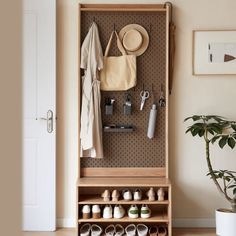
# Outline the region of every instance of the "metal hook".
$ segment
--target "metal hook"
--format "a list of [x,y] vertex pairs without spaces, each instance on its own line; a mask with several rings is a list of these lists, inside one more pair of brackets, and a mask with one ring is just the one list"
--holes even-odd
[[114,22],[113,27],[114,32],[116,30],[116,26]]
[[145,87],[144,86],[144,82],[142,88],[143,92]]
[[95,22],[95,15],[93,18],[93,22]]

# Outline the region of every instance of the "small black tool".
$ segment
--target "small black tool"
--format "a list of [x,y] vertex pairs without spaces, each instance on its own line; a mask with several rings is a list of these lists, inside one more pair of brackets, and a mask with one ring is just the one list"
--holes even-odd
[[113,104],[115,101],[115,99],[108,97],[106,98],[105,99],[105,114],[108,115],[112,115],[113,113]]
[[125,103],[123,105],[123,111],[124,115],[131,115],[132,111],[131,95],[132,94],[127,93],[125,95]]

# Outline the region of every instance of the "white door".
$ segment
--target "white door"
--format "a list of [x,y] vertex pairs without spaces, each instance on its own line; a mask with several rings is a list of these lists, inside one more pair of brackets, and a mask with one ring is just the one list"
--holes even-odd
[[56,0],[24,0],[23,3],[23,146],[23,230],[32,231],[51,231],[55,230],[56,224],[56,202],[55,198],[56,180],[56,158],[55,148],[56,126],[55,122],[56,112],[56,52]]

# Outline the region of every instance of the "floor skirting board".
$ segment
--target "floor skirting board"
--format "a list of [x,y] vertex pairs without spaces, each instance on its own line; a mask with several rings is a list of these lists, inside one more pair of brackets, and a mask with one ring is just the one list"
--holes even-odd
[[[215,226],[215,219],[213,218],[175,218],[177,219],[173,219],[173,227],[190,228],[214,228]],[[76,227],[76,220],[72,218],[57,218],[57,227],[64,228],[72,228]]]
[[76,226],[76,219],[72,218],[57,218],[56,223],[57,227],[60,228],[75,228]]
[[173,219],[173,227],[190,228],[214,228],[215,226],[215,219],[213,218],[175,218],[177,219]]

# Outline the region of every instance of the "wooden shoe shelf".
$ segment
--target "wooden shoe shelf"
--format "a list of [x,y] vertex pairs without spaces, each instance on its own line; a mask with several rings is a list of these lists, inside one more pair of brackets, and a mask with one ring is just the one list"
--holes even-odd
[[[92,178],[87,177],[83,178],[80,178],[77,185],[78,189],[78,202],[77,202],[79,211],[78,214],[78,225],[85,223],[95,223],[99,224],[108,223],[139,223],[141,222],[148,225],[161,225],[165,224],[168,228],[169,235],[171,235],[171,185],[168,179],[162,178],[147,178],[149,177],[141,178],[130,179],[120,178]],[[105,205],[112,205],[112,207],[117,204],[121,204],[126,210],[126,214],[123,218],[119,219],[113,219],[115,218],[107,219],[102,218],[96,219],[91,218],[87,219],[83,219],[81,213],[81,209],[83,205],[89,205],[91,206],[95,204],[100,205],[101,209],[101,213]],[[141,189],[143,195],[142,200],[138,201],[130,200],[132,201],[125,201],[121,195],[118,201],[103,201],[101,194],[106,188],[111,192],[116,188],[121,194],[123,190],[128,188],[132,192],[137,188]],[[128,217],[127,213],[128,207],[133,204],[136,204],[140,210],[142,204],[147,204],[152,212],[151,217],[147,219],[140,218],[134,219]],[[156,196],[156,201],[149,201],[146,193],[150,187],[154,187],[155,193],[161,186],[165,192],[165,197],[164,201],[158,201]],[[132,184],[129,183],[132,181]]]
[[[79,232],[81,226],[86,223],[97,224],[103,228],[103,233],[106,226],[119,223],[124,227],[132,223],[136,224],[143,223],[149,227],[161,225],[167,227],[168,231],[168,236],[172,236],[172,210],[171,183],[169,179],[169,130],[168,126],[169,116],[169,89],[171,85],[169,81],[171,55],[169,51],[171,8],[170,4],[79,4],[79,49],[85,37],[92,22],[95,21],[98,25],[100,41],[104,51],[111,33],[115,29],[118,31],[128,24],[138,24],[144,27],[148,33],[149,37],[149,44],[147,49],[142,56],[137,57],[137,84],[135,88],[128,91],[132,94],[132,115],[126,117],[123,113],[123,107],[125,91],[119,92],[112,91],[101,92],[101,108],[103,125],[110,124],[130,124],[136,128],[131,132],[103,132],[103,142],[104,158],[100,159],[96,158],[79,158],[77,189],[77,236],[81,235]],[[126,215],[120,219],[107,219],[101,218],[95,219],[91,218],[87,219],[83,219],[82,214],[82,209],[84,205],[90,205],[90,209],[95,204],[100,206],[101,210],[101,216],[105,205],[111,205],[113,209],[115,205],[120,204],[126,210]],[[147,139],[147,126],[149,114],[154,99],[158,103],[161,93],[165,98],[165,107],[158,106],[158,112],[156,129],[154,139]],[[127,213],[130,206],[135,204],[140,211],[142,204],[146,204],[151,210],[151,217],[146,219],[141,218],[133,219],[129,218]],[[127,201],[123,200],[122,193],[123,189],[129,189],[132,193],[139,188],[142,192],[142,200],[138,201]],[[118,190],[121,195],[117,201],[104,201],[101,195],[106,190],[110,191]],[[140,91],[145,87],[151,94],[153,99],[147,99],[143,111],[139,111],[140,105]],[[115,98],[115,104],[113,115],[107,116],[104,110],[106,97]],[[165,197],[163,201],[157,201],[157,190],[162,187],[165,193]],[[146,192],[152,187],[155,192],[155,201],[149,201]],[[111,54],[116,56],[120,55],[114,44],[111,47]],[[79,91],[82,91],[81,82],[79,84]],[[82,71],[79,70],[79,76],[82,77]]]

